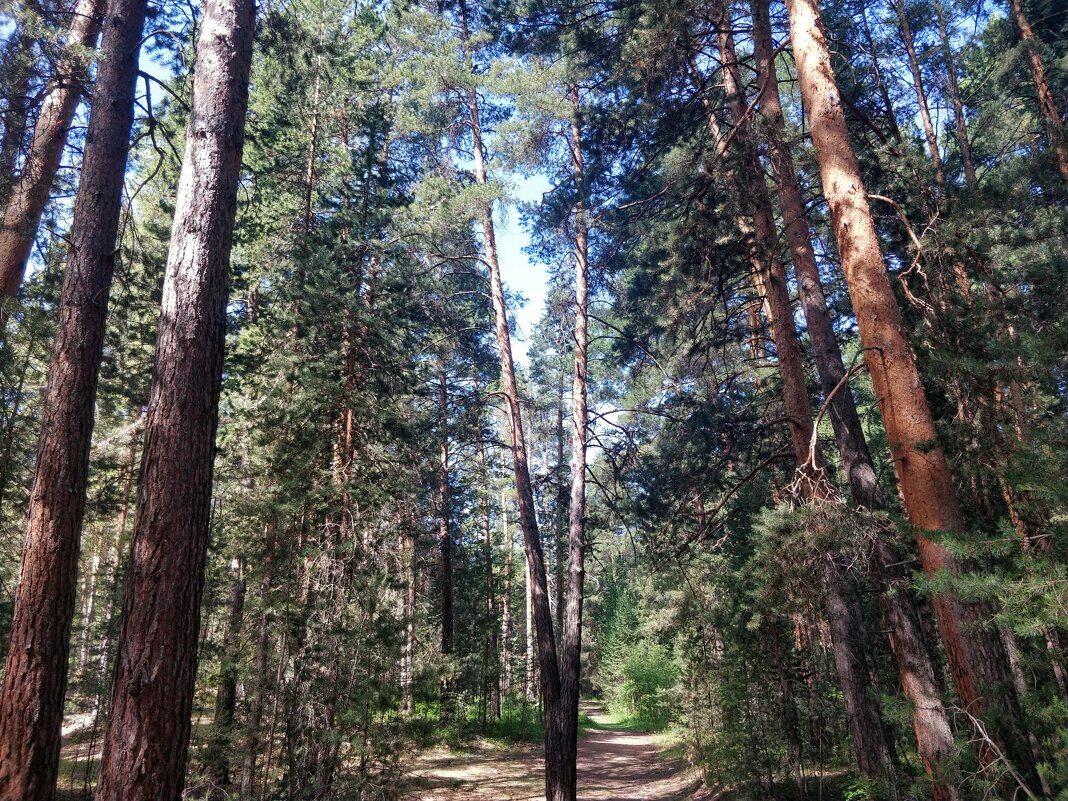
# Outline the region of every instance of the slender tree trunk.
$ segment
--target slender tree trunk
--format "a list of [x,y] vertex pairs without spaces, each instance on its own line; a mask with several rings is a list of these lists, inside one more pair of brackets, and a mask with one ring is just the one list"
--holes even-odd
[[230,595],[220,679],[217,689],[214,715],[212,748],[215,760],[215,779],[222,786],[227,786],[231,783],[230,755],[237,698],[237,688],[238,668],[234,656],[239,646],[246,591],[243,560],[235,559],[232,564],[233,576]]
[[935,175],[936,182],[941,186],[945,183],[942,161],[936,134],[930,111],[928,100],[909,22],[904,0],[893,0],[893,5],[898,19],[902,42],[905,48],[917,98],[918,107],[928,149]]
[[557,637],[563,637],[565,596],[564,565],[565,540],[567,529],[567,489],[563,480],[564,460],[564,375],[561,367],[557,389],[556,444],[556,506],[555,510],[554,549],[556,624]]
[[559,782],[566,798],[575,799],[577,790],[577,742],[580,687],[586,510],[586,481],[588,410],[587,406],[588,326],[588,280],[589,272],[588,227],[585,202],[586,184],[582,140],[581,109],[578,85],[573,84],[568,88],[572,107],[570,147],[576,198],[574,216],[575,299],[576,303],[574,342],[573,393],[571,456],[571,479],[568,536],[568,586],[562,636],[560,737],[565,757]]
[[114,0],[109,8],[103,49],[85,147],[82,172],[70,235],[70,248],[60,303],[58,327],[44,400],[36,466],[26,520],[22,564],[0,701],[0,798],[51,799],[57,774],[63,701],[67,677],[70,631],[74,609],[79,543],[85,507],[87,474],[108,298],[115,265],[115,246],[133,113],[134,91],[146,0]]
[[42,104],[22,170],[7,199],[0,224],[0,294],[12,298],[18,293],[40,221],[49,197],[75,111],[82,94],[87,76],[87,67],[82,49],[95,47],[100,29],[104,0],[78,0],[74,8],[73,17],[67,38],[67,48],[57,64]]
[[0,90],[8,103],[0,119],[3,128],[0,138],[0,196],[6,196],[17,179],[17,162],[23,147],[27,124],[33,113],[33,102],[31,96],[31,85],[36,69],[36,55],[33,51],[37,41],[32,34],[33,23],[41,21],[41,8],[35,0],[22,5],[22,9],[30,19],[14,19],[15,29],[9,34],[0,53]]
[[[784,119],[776,76],[768,0],[752,0],[753,32],[761,93],[760,109],[768,124],[771,156],[781,207],[822,392],[830,403],[829,411],[837,445],[853,500],[861,507],[874,512],[882,506],[876,473],[850,387],[839,385],[848,378],[822,288],[793,159],[787,142]],[[917,616],[906,586],[891,586],[889,580],[897,572],[905,579],[903,570],[888,567],[899,562],[882,541],[873,549],[872,568],[880,579],[880,598],[898,665],[902,686],[913,705],[912,720],[923,764],[932,781],[936,801],[956,800],[956,790],[951,784],[937,782],[937,777],[949,774],[956,754],[952,730],[933,678],[934,673],[918,624]]]
[[[851,145],[816,0],[787,0],[792,38],[800,85],[820,166],[824,193],[827,199],[868,368],[880,406],[906,510],[916,530],[920,561],[928,575],[960,572],[957,560],[943,545],[931,539],[931,531],[962,532],[964,524],[945,457],[937,442],[937,436],[913,353],[889,281],[856,158]],[[999,651],[972,611],[951,591],[937,593],[933,603],[962,706],[980,717],[1001,704],[998,695],[1005,680]],[[987,765],[994,759],[991,749],[983,747],[980,754]],[[1000,737],[1002,745],[1014,742],[1013,737]]]
[[[548,801],[569,801],[560,783],[565,756],[556,733],[556,721],[560,707],[560,685],[556,643],[547,586],[545,563],[537,521],[518,391],[511,349],[510,330],[500,270],[491,206],[487,204],[481,211],[484,253],[489,269],[490,295],[494,316],[503,394],[512,437],[512,453],[520,527],[523,533],[529,573],[542,695],[545,712],[545,758],[546,794]],[[475,178],[479,184],[488,183],[477,92],[473,89],[468,92]],[[462,38],[465,62],[471,66],[466,4],[461,0]]]
[[260,744],[260,729],[265,699],[268,689],[268,656],[270,631],[275,618],[271,608],[276,523],[272,520],[265,526],[265,542],[266,550],[260,587],[260,596],[263,607],[260,617],[248,704],[249,710],[245,727],[246,735],[243,747],[240,798],[247,801],[254,797],[256,765]]
[[953,107],[956,132],[966,183],[969,189],[974,189],[977,185],[977,178],[964,109],[958,81],[956,62],[953,53],[945,11],[941,0],[934,0],[933,4],[938,18],[940,43],[947,79],[947,93]]
[[414,664],[416,629],[417,575],[417,538],[415,524],[412,520],[406,540],[405,567],[405,605],[404,614],[405,626],[401,670],[401,701],[402,712],[405,717],[411,717],[414,712]]
[[879,53],[869,23],[866,5],[861,4],[860,9],[861,25],[868,48],[872,66],[872,72],[879,94],[884,106],[884,111],[893,139],[900,141],[901,135],[894,110],[894,105],[888,91],[888,87],[882,72]]
[[439,354],[437,393],[438,397],[439,457],[437,476],[437,502],[441,624],[440,641],[440,651],[445,663],[441,686],[442,715],[450,719],[452,712],[451,683],[451,667],[448,662],[454,647],[454,602],[452,552],[453,546],[450,525],[448,415],[448,397],[445,355]]
[[485,678],[483,692],[488,694],[489,716],[491,720],[499,719],[501,712],[501,693],[500,666],[498,662],[498,644],[499,632],[497,619],[493,559],[493,546],[489,479],[486,461],[485,443],[480,432],[477,445],[481,489],[480,506],[480,517],[483,539],[483,554],[486,588],[485,610],[486,614],[486,631],[484,647],[484,662]]
[[501,496],[502,538],[504,550],[504,562],[502,596],[501,641],[502,685],[502,692],[506,697],[511,691],[513,686],[511,640],[512,630],[512,607],[511,603],[512,585],[513,543],[508,524],[508,506],[506,502],[506,494],[502,489]]
[[202,588],[209,532],[213,464],[225,336],[230,254],[235,217],[254,30],[254,4],[249,0],[207,0],[198,44],[192,106],[166,269],[133,537],[132,561],[125,595],[118,657],[112,689],[112,711],[105,739],[97,797],[102,801],[143,799],[178,800],[182,795],[190,730]]
[[1047,122],[1050,140],[1057,166],[1063,181],[1068,185],[1068,137],[1049,84],[1043,59],[1039,50],[1039,45],[1023,7],[1023,0],[1009,0],[1012,14],[1024,47],[1036,92],[1040,112]]

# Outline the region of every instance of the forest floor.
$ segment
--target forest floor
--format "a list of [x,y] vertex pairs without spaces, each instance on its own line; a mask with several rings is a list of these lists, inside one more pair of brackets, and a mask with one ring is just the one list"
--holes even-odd
[[[584,704],[583,708],[592,723],[585,730],[580,740],[578,756],[578,801],[710,801],[714,796],[703,789],[700,777],[681,757],[672,754],[658,736],[617,726],[596,704]],[[407,771],[407,789],[400,798],[406,801],[543,801],[543,763],[540,745],[519,745],[502,747],[482,740],[462,751],[435,749],[420,754],[409,765]]]

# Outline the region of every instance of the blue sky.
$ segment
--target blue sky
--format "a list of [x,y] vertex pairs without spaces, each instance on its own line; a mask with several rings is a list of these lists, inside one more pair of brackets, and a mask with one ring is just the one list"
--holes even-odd
[[[547,272],[545,265],[534,263],[524,251],[530,240],[528,232],[524,229],[514,206],[502,208],[498,205],[495,216],[498,249],[503,282],[508,290],[522,294],[527,299],[524,306],[511,309],[517,323],[517,330],[513,331],[513,350],[516,362],[526,366],[529,338],[543,311],[546,296]],[[525,202],[537,202],[551,186],[544,175],[525,176],[511,176],[514,183],[513,198]]]

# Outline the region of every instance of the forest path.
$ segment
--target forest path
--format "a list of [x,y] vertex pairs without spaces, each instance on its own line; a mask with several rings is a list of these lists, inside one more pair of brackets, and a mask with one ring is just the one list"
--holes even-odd
[[[701,784],[698,775],[682,760],[667,756],[654,736],[614,726],[598,705],[584,702],[583,709],[595,724],[580,740],[578,758],[578,801],[699,801]],[[472,751],[456,753],[436,749],[419,756],[410,767],[411,788],[401,797],[406,801],[543,801],[543,760],[540,746],[519,746],[498,748],[481,743]]]

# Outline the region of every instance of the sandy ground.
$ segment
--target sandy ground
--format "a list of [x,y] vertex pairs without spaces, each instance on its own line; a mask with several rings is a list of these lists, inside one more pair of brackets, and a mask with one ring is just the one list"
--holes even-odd
[[[624,730],[592,730],[580,741],[578,759],[578,797],[580,801],[698,801],[706,797],[701,794],[699,777],[683,762],[667,758],[652,736]],[[470,751],[459,753],[436,750],[419,755],[409,767],[409,789],[402,797],[403,801],[544,801],[541,747],[537,746],[498,748],[482,743]],[[608,722],[598,707],[588,706],[585,710],[595,722],[605,726]]]

